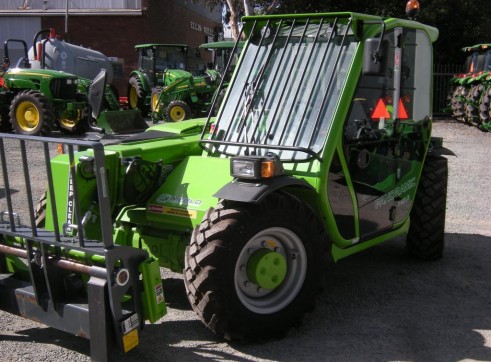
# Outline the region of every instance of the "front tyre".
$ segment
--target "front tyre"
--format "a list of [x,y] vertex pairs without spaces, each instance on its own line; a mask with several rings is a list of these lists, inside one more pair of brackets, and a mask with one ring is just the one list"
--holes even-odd
[[217,208],[208,212],[199,228],[195,228],[190,246],[186,249],[184,279],[189,301],[206,326],[219,335],[231,340],[252,341],[280,337],[290,328],[298,325],[306,311],[311,310],[322,279],[323,251],[327,250],[327,240],[322,226],[313,212],[306,204],[287,194],[273,194],[259,204],[244,204],[222,201]]
[[191,118],[192,114],[191,110],[189,106],[186,102],[178,100],[173,100],[175,101],[170,102],[166,110],[166,117],[169,121],[174,122],[178,122],[186,120]]
[[49,135],[54,123],[54,116],[48,99],[40,92],[33,90],[26,90],[16,95],[12,101],[9,115],[12,126],[17,134],[30,135],[40,135],[44,136]]

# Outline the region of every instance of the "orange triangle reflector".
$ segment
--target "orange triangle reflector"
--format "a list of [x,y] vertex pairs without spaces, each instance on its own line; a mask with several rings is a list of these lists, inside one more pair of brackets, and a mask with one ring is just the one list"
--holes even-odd
[[390,115],[386,108],[386,107],[382,99],[379,99],[377,103],[375,108],[372,113],[371,118],[375,120],[378,120],[382,118],[385,119],[389,119],[390,117]]
[[399,99],[398,109],[398,113],[397,118],[400,119],[407,119],[409,118],[406,110],[404,105],[402,101],[402,99]]

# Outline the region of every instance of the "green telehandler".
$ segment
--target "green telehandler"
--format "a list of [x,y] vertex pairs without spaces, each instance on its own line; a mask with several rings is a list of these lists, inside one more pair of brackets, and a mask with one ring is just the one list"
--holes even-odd
[[[0,268],[9,278],[9,284],[0,279],[1,308],[85,337],[91,340],[91,354],[94,359],[109,356],[112,337],[124,352],[136,346],[145,321],[157,322],[166,312],[159,267],[182,273],[189,303],[208,329],[229,340],[253,341],[279,337],[300,323],[305,313],[311,310],[326,270],[337,261],[404,234],[409,254],[424,260],[436,260],[443,255],[447,180],[447,164],[441,139],[432,138],[432,43],[438,38],[438,30],[415,21],[344,12],[331,13],[253,16],[244,17],[241,38],[247,39],[217,116],[155,125],[141,133],[112,144],[83,141],[2,135],[0,153],[5,190],[12,189],[14,180],[6,168],[5,147],[14,142],[40,142],[48,150],[52,142],[66,144],[66,153],[53,156],[45,152],[46,192],[39,203],[34,200],[31,184],[26,189],[27,202],[5,200],[0,231]],[[30,171],[29,157],[24,157],[24,172]]]

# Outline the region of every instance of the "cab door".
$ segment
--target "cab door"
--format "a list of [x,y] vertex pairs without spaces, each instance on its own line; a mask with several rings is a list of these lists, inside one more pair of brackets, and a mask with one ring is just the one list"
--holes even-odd
[[376,75],[361,75],[344,128],[343,151],[351,184],[356,195],[357,223],[359,241],[367,240],[400,225],[408,216],[416,188],[430,134],[432,57],[431,43],[426,33],[415,29],[396,28],[386,32],[384,39],[384,71]]

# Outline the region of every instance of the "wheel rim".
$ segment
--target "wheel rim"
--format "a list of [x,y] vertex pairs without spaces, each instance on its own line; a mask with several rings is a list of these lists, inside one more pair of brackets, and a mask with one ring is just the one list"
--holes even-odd
[[137,108],[138,102],[138,95],[136,90],[135,87],[132,86],[130,89],[129,94],[129,104],[131,108]]
[[62,118],[60,120],[60,125],[65,128],[68,129],[70,129],[76,126],[79,120],[80,120],[81,112],[80,110],[77,110],[77,113],[76,117],[71,117],[73,118],[68,117]]
[[[235,288],[239,299],[246,308],[258,314],[269,314],[277,312],[287,306],[297,295],[304,283],[307,270],[307,255],[302,241],[295,233],[288,229],[279,227],[274,227],[263,230],[250,239],[243,248],[237,260],[234,275]],[[260,271],[265,263],[271,268],[269,271],[270,279],[262,279],[251,275]],[[279,260],[279,265],[275,266],[273,260]],[[268,260],[264,261],[266,256]],[[281,265],[284,260],[284,266]]]
[[153,95],[152,96],[152,110],[155,112],[159,112],[160,110],[159,94],[155,94]]
[[172,121],[182,121],[185,119],[186,113],[185,109],[182,106],[178,105],[174,105],[169,111],[169,116]]
[[39,124],[40,120],[40,114],[38,109],[32,102],[24,101],[17,107],[16,114],[16,119],[19,126],[23,131],[31,131],[36,128]]

